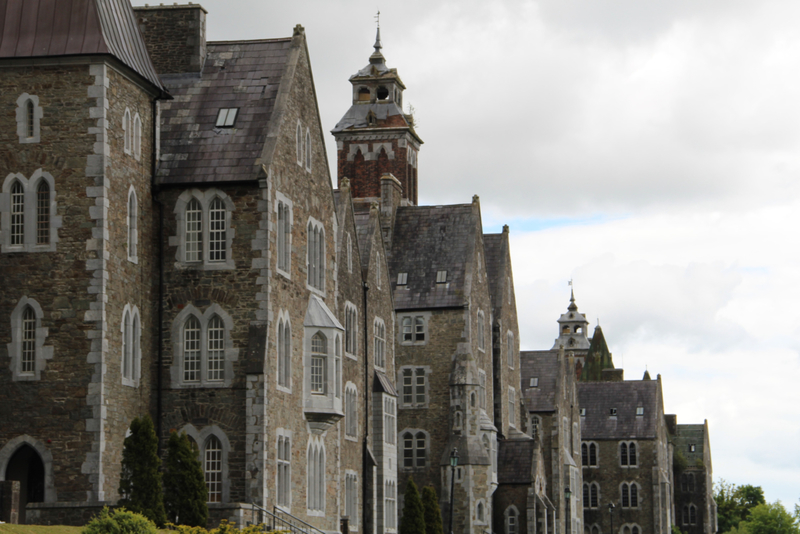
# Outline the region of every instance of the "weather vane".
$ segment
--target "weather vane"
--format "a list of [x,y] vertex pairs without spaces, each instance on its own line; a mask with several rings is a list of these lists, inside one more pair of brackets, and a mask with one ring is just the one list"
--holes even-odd
[[380,12],[378,9],[377,14],[375,17],[377,26],[378,30],[380,27]]
[[573,286],[573,281],[571,278],[568,282],[568,286]]

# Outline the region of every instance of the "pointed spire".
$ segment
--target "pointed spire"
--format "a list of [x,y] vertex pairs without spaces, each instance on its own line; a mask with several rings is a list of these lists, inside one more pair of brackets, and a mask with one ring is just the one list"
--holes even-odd
[[374,46],[374,51],[370,57],[370,65],[381,66],[385,69],[385,59],[381,52],[382,46],[380,36],[380,11],[378,11],[376,17],[377,25],[376,40]]
[[[575,290],[571,288],[571,292],[570,305],[568,306],[568,310],[571,311],[577,311],[577,306],[575,302],[574,291]],[[570,283],[571,285],[571,280]]]

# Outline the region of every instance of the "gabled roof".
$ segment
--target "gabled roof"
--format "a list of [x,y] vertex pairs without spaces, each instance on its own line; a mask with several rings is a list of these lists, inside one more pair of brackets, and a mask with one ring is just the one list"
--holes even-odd
[[344,331],[344,329],[336,317],[323,301],[314,294],[310,295],[305,317],[304,322],[304,326],[309,327],[333,328]]
[[534,454],[535,442],[532,438],[525,439],[503,440],[498,442],[498,472],[497,476],[499,484],[529,484],[533,482],[532,475],[532,465]]
[[[275,110],[279,87],[285,74],[293,38],[252,41],[208,42],[206,61],[200,77],[190,75],[168,76],[164,80],[175,100],[162,104],[161,157],[157,173],[157,183],[168,184],[248,181],[256,180],[258,167],[266,142],[268,126]],[[239,108],[233,128],[219,128],[215,126],[218,113],[221,108]]]
[[[581,431],[582,439],[655,439],[657,435],[657,426],[659,418],[664,416],[660,411],[659,381],[623,381],[621,382],[580,382],[578,386],[579,406],[586,411],[581,418]],[[636,409],[641,406],[645,412],[640,416],[636,416]],[[616,417],[610,416],[612,408],[616,410]]]
[[115,57],[160,90],[164,89],[149,56],[129,0],[0,0],[0,58],[45,57],[108,54]]
[[[521,389],[527,410],[531,412],[553,412],[556,408],[555,398],[556,388],[559,373],[558,352],[547,350],[545,351],[524,351],[520,353],[521,367],[520,371],[521,381]],[[538,387],[530,387],[530,378],[538,378]]]
[[[441,206],[410,206],[398,208],[396,214],[390,262],[395,310],[452,307],[465,306],[469,297],[471,269],[476,241],[480,230],[477,212],[473,204]],[[397,286],[397,273],[407,273],[407,286]],[[447,282],[436,284],[437,271],[447,271]]]
[[356,208],[353,213],[354,221],[356,228],[356,233],[361,261],[361,270],[365,277],[369,271],[372,243],[372,236],[375,229],[375,219],[370,217],[370,210]]

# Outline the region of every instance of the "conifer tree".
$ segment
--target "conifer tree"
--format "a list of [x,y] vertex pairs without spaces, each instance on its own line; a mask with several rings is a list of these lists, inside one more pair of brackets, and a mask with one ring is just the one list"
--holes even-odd
[[135,418],[130,427],[130,435],[124,439],[122,458],[122,470],[119,487],[120,500],[118,504],[133,512],[143,515],[155,523],[158,527],[163,527],[166,519],[164,510],[160,466],[161,462],[158,456],[158,441],[152,420],[148,414],[140,418]]
[[400,524],[399,534],[426,534],[426,528],[424,512],[419,492],[411,476],[409,478],[405,491],[403,513]]
[[163,478],[164,492],[164,504],[167,518],[169,522],[182,525],[205,527],[208,519],[207,492],[202,466],[198,458],[198,450],[185,433],[172,432],[168,443],[168,447]]
[[424,511],[426,534],[443,534],[443,529],[442,518],[437,495],[433,486],[425,486],[422,492],[422,503]]

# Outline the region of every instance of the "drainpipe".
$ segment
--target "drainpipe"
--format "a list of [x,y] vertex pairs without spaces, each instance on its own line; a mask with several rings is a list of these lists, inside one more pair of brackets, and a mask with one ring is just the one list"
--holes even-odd
[[368,297],[369,286],[367,282],[362,282],[363,294],[363,326],[365,379],[364,386],[365,409],[364,416],[364,434],[362,462],[362,531],[366,534],[367,522],[367,506],[368,502],[367,495],[368,450],[369,420],[370,407],[369,402],[369,390],[368,341]]
[[153,129],[152,168],[151,174],[153,198],[158,207],[158,231],[157,235],[158,243],[157,251],[158,271],[158,277],[157,344],[157,382],[156,405],[156,433],[158,440],[158,450],[160,455],[162,448],[162,425],[163,415],[162,376],[163,354],[163,307],[164,285],[163,237],[163,204],[158,197],[159,189],[156,183],[157,161],[159,151],[155,145],[158,138],[158,98],[152,101],[152,129]]

